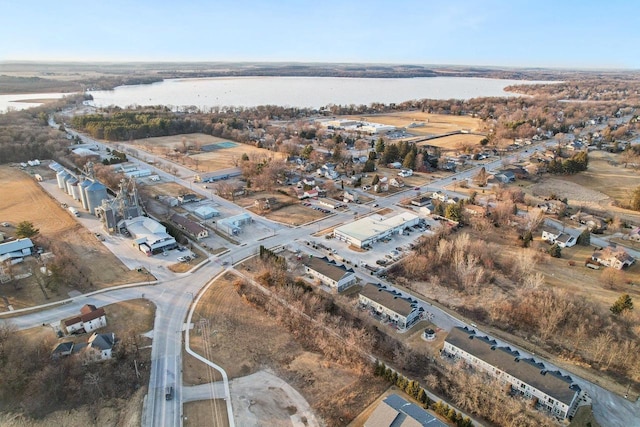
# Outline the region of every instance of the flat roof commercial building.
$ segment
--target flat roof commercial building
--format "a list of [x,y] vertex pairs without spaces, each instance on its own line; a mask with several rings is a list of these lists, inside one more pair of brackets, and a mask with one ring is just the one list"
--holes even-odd
[[544,364],[532,358],[521,357],[518,351],[506,346],[498,346],[496,341],[484,336],[477,335],[475,331],[455,326],[446,338],[443,349],[444,354],[464,361],[475,368],[481,370],[498,379],[511,385],[512,390],[516,391],[529,398],[538,398],[538,407],[548,411],[560,418],[564,419],[574,415],[579,403],[587,399],[586,394],[575,384],[570,376],[565,376],[557,370],[548,370]]
[[377,241],[394,234],[400,234],[404,228],[410,227],[419,223],[419,216],[409,212],[404,212],[389,218],[385,218],[379,215],[372,215],[334,229],[333,236],[338,239],[360,248],[368,246]]
[[177,243],[174,237],[170,236],[163,225],[150,218],[141,216],[132,219],[123,221],[126,228],[134,238],[134,242],[138,246],[139,250],[150,256],[154,254],[160,253],[166,250],[177,248]]

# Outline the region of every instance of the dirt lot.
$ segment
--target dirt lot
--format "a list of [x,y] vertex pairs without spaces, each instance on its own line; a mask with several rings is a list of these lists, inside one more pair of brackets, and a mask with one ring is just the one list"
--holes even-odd
[[[242,206],[246,206],[248,210],[272,220],[295,226],[304,224],[321,218],[326,215],[305,205],[304,207],[298,199],[276,192],[271,193],[261,192],[258,192],[236,199],[236,204]],[[253,205],[254,201],[264,197],[272,197],[278,200],[279,203],[272,208],[264,211]]]
[[[227,370],[230,380],[255,373],[266,368],[298,390],[314,409],[334,403],[342,398],[348,400],[351,395],[365,387],[358,375],[332,362],[327,361],[320,355],[304,350],[289,331],[273,321],[268,315],[248,304],[237,292],[232,283],[236,277],[229,273],[211,286],[197,307],[194,317],[195,328],[191,336],[191,345],[194,350],[206,356]],[[184,378],[192,384],[208,383],[211,378],[207,367],[190,358],[184,369]],[[252,408],[250,412],[263,411],[277,413],[286,418],[293,414],[291,405],[284,402],[278,402],[277,407]],[[297,413],[302,413],[305,408],[296,408]],[[254,403],[268,405],[267,400]]]
[[[468,116],[444,115],[426,113],[417,111],[411,112],[402,112],[387,114],[368,116],[358,116],[353,118],[359,120],[363,120],[390,125],[398,127],[407,127],[407,132],[418,135],[423,135],[440,134],[467,129],[471,131],[480,131],[482,128],[482,121],[478,119]],[[419,126],[408,128],[411,123],[419,124]]]
[[8,236],[14,236],[16,224],[22,221],[31,221],[41,232],[35,239],[35,243],[43,247],[45,252],[55,248],[54,253],[70,260],[65,272],[65,279],[56,289],[39,286],[37,278],[40,266],[35,258],[27,258],[24,263],[14,266],[13,274],[35,272],[35,275],[8,283],[2,287],[2,296],[6,298],[0,305],[0,310],[5,311],[9,303],[14,309],[31,306],[68,298],[71,291],[76,290],[83,292],[100,289],[122,284],[145,280],[145,274],[129,270],[102,244],[93,235],[74,220],[71,214],[64,209],[42,189],[32,177],[16,168],[0,165],[0,180],[3,184],[2,197],[0,197],[0,220],[9,222],[12,227],[2,229]]
[[[196,427],[201,427],[213,425],[217,427],[225,427],[229,425],[228,420],[227,409],[225,400],[221,399],[215,399],[213,400],[199,401],[184,403],[183,407],[184,419],[183,425],[187,427],[191,426]],[[214,419],[216,423],[212,423]]]
[[[210,172],[235,167],[245,152],[249,157],[284,158],[284,154],[258,148],[252,145],[244,144],[200,133],[151,138],[133,141],[134,145],[156,155],[164,155],[172,153],[174,149],[182,150],[184,145],[192,147],[189,157],[192,161],[190,166],[195,170]],[[226,147],[222,146],[212,147],[215,143],[232,142],[235,146]],[[189,167],[189,164],[183,166]]]

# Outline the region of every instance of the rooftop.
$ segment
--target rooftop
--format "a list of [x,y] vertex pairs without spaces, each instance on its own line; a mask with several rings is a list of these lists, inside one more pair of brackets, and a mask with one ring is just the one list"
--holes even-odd
[[181,215],[177,214],[173,214],[171,217],[171,221],[180,226],[186,230],[193,235],[197,235],[196,236],[205,231],[207,231],[203,226]]
[[21,251],[25,249],[30,248],[34,246],[33,242],[28,238],[19,239],[14,241],[9,242],[0,244],[0,256],[10,253],[15,252]]
[[437,419],[437,418],[416,405],[407,401],[396,394],[392,394],[382,401],[373,412],[369,418],[365,423],[365,427],[445,427],[448,425]]
[[338,266],[334,261],[330,261],[327,257],[317,258],[318,257],[313,257],[304,263],[306,266],[315,271],[337,282],[341,279],[347,274],[353,273],[353,269],[347,269],[344,265]]
[[556,371],[548,371],[543,363],[538,362],[531,358],[520,358],[520,353],[508,347],[498,347],[496,341],[483,336],[477,336],[475,332],[455,326],[449,334],[445,341],[462,350],[516,378],[569,406],[574,398],[578,386],[572,386],[572,377],[564,376]]
[[385,218],[379,215],[372,215],[336,228],[335,230],[341,233],[346,234],[358,240],[362,241],[401,225],[409,221],[415,220],[418,216],[409,212],[404,212],[389,218]]
[[360,294],[377,303],[405,317],[415,310],[415,306],[407,299],[399,296],[387,290],[376,284],[367,283],[360,292]]

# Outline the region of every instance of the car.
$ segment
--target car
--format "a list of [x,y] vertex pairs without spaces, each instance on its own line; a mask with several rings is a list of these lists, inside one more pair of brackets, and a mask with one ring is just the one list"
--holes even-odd
[[420,187],[416,187],[418,186],[414,187],[414,190],[418,191],[419,189],[420,191]]
[[458,179],[455,177],[453,177],[452,180],[455,181]]
[[173,387],[171,386],[165,388],[165,398],[168,402],[169,401],[173,399]]
[[228,261],[224,261],[223,263],[222,261],[222,266],[226,266],[230,263]]
[[373,205],[372,203],[372,207],[375,208],[379,206],[379,204],[378,203],[374,203]]
[[370,190],[371,187],[367,185],[366,185],[362,187],[362,190],[366,191]]
[[177,261],[182,262],[186,262],[188,261],[187,257],[183,256],[179,256],[177,259]]

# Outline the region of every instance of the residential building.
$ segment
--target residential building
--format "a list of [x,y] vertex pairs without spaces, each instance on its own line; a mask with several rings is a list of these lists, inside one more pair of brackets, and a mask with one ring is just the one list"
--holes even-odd
[[593,252],[591,259],[598,262],[599,264],[620,270],[631,265],[635,262],[635,258],[630,255],[622,248],[616,248],[608,247],[600,251]]
[[487,208],[483,206],[470,204],[465,204],[464,207],[464,212],[472,216],[482,217],[487,215]]
[[261,197],[263,198],[259,198],[254,201],[254,206],[261,210],[268,210],[274,207],[278,202],[276,198],[272,197]]
[[333,209],[336,209],[343,206],[343,203],[337,200],[326,198],[320,198],[319,200],[318,198],[318,203],[323,206]]
[[76,316],[63,321],[63,324],[68,334],[77,333],[88,333],[107,325],[106,313],[105,313],[104,308],[97,308],[93,305],[87,304],[81,308],[81,312],[80,316]]
[[178,196],[178,199],[181,204],[191,203],[192,202],[196,202],[200,200],[197,195],[193,194],[186,194]]
[[177,214],[173,214],[170,219],[172,223],[178,226],[178,228],[184,231],[191,236],[199,240],[208,237],[209,234],[207,229],[200,224],[189,219],[184,216]]
[[372,215],[344,225],[334,229],[333,236],[338,239],[360,248],[368,246],[377,241],[395,234],[399,234],[406,228],[416,225],[420,222],[419,216],[410,212],[404,212],[397,215],[387,218],[380,215]]
[[405,186],[405,185],[404,181],[400,178],[399,177],[397,178],[395,177],[390,179],[389,184],[390,185],[397,188],[401,188]]
[[84,348],[86,361],[100,361],[107,360],[112,358],[112,350],[115,344],[115,333],[109,333],[101,334],[93,333],[87,342],[87,346]]
[[516,177],[514,173],[510,171],[503,171],[496,173],[494,176],[497,180],[503,183],[506,183],[515,182]]
[[382,401],[378,405],[365,422],[363,427],[447,427],[447,424],[442,422],[426,411],[413,403],[407,401],[396,394],[391,394]]
[[640,227],[637,227],[630,231],[626,237],[629,241],[630,240],[637,242],[640,242]]
[[579,405],[587,402],[588,398],[570,376],[566,376],[556,370],[548,370],[543,362],[539,362],[532,358],[521,357],[520,352],[506,346],[499,346],[496,341],[486,336],[478,336],[475,331],[466,328],[454,327],[445,340],[442,352],[444,356],[462,360],[475,369],[482,371],[505,383],[510,384],[512,391],[520,393],[526,397],[537,399],[537,407],[551,412],[554,416],[564,419],[573,416]]
[[305,185],[311,186],[315,186],[316,185],[316,181],[314,177],[310,176],[303,178],[302,183]]
[[356,192],[345,190],[343,196],[343,200],[345,203],[352,202],[358,202],[359,198],[358,194]]
[[359,293],[359,302],[361,306],[369,308],[384,319],[392,322],[400,329],[406,329],[413,325],[420,317],[420,311],[418,310],[417,301],[400,296],[397,291],[390,291],[384,286],[371,283],[367,283]]
[[412,205],[420,207],[425,206],[429,204],[431,204],[431,198],[425,196],[421,196],[413,199],[411,202]]
[[574,246],[577,242],[577,239],[573,236],[551,227],[543,227],[541,236],[542,240],[546,241],[552,244],[555,243],[561,248],[570,247]]
[[326,257],[319,258],[311,256],[305,264],[305,273],[317,278],[321,283],[328,286],[335,291],[340,292],[352,285],[356,283],[356,277],[354,272],[351,268],[347,268],[343,265],[337,265],[336,261],[331,261]]

